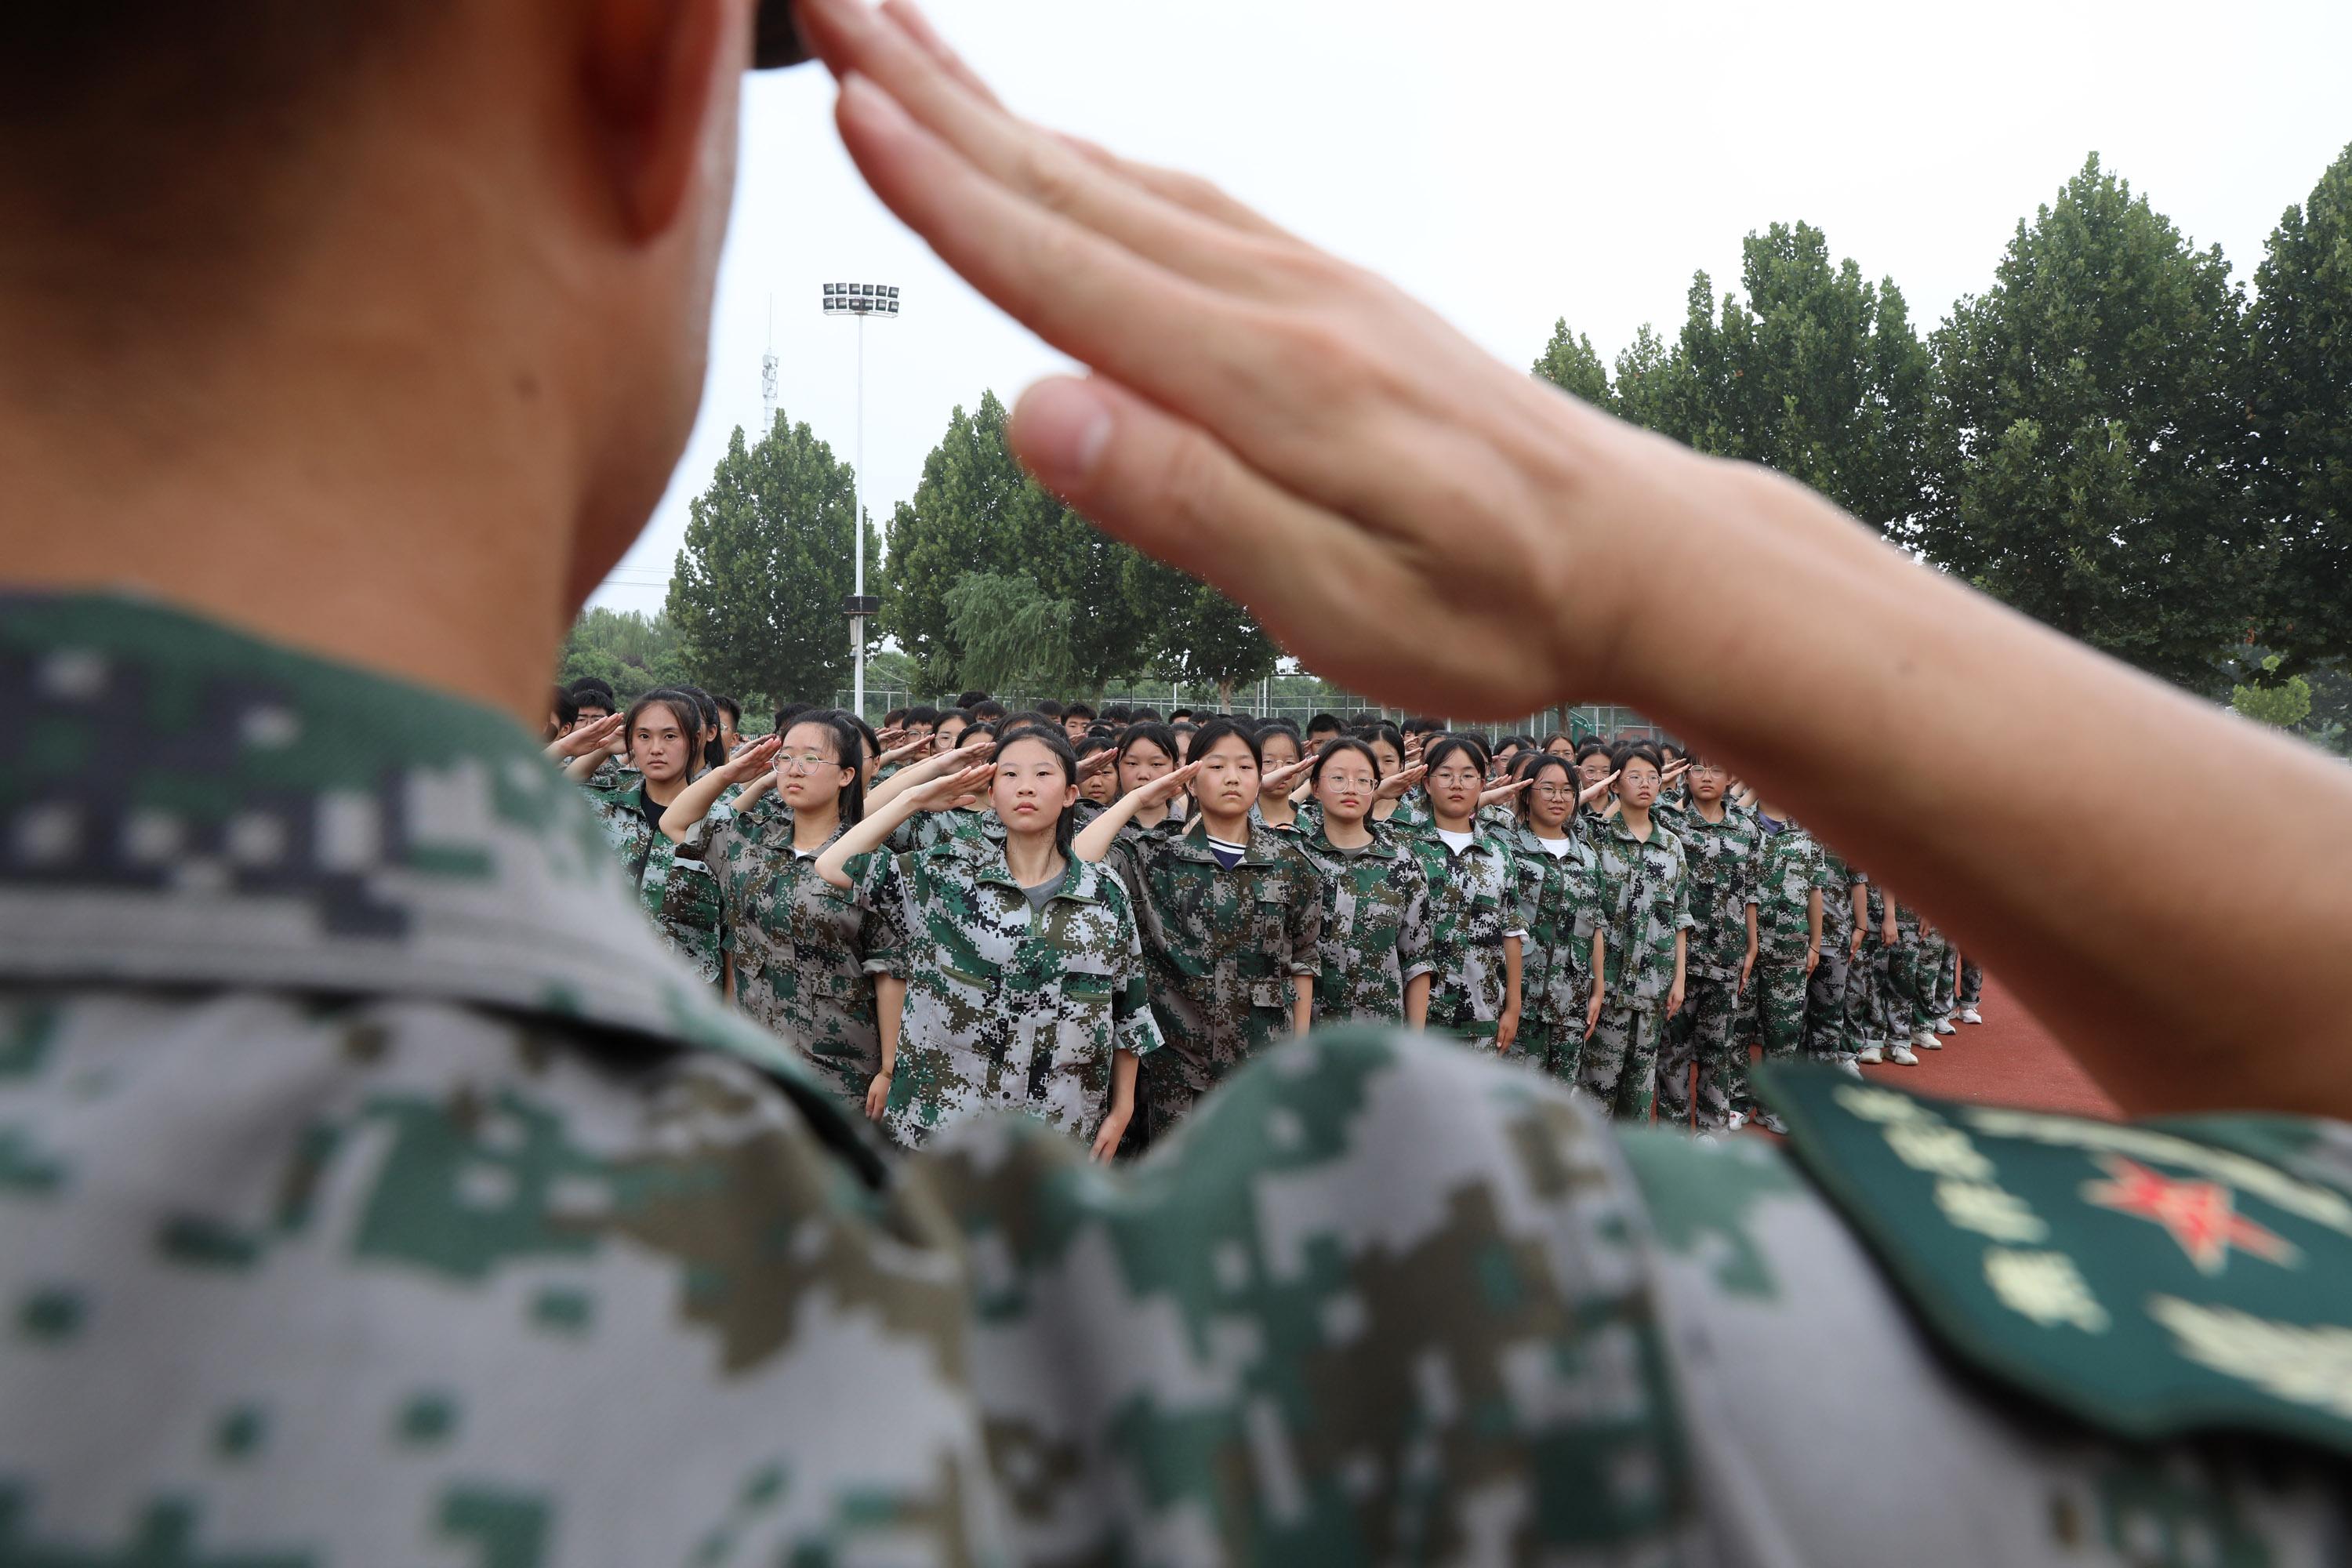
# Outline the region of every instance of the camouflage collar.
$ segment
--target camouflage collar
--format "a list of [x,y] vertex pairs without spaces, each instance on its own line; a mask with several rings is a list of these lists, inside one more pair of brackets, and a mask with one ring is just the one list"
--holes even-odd
[[[803,1088],[806,1071],[764,1031],[736,1016],[658,942],[631,898],[605,835],[582,797],[509,718],[445,695],[266,642],[173,608],[121,596],[0,595],[0,689],[13,721],[0,730],[0,984],[264,989],[449,1000],[599,1025],[661,1041],[726,1048]],[[829,1102],[814,1089],[799,1097],[814,1116]]]
[[[1189,819],[1171,840],[1171,851],[1181,858],[1217,865],[1216,858],[1207,847],[1204,817],[1194,816]],[[1281,853],[1272,832],[1254,818],[1248,824],[1246,843],[1243,858],[1235,866],[1261,866],[1280,864]]]
[[[1099,901],[1098,868],[1072,854],[1065,855],[1065,869],[1053,899],[1089,903]],[[1024,897],[1026,890],[1010,871],[1003,837],[992,840],[992,853],[974,858],[974,878],[978,883],[1003,887]]]
[[1342,849],[1328,839],[1327,827],[1318,825],[1308,842],[1318,849],[1336,855],[1352,854],[1364,858],[1394,859],[1402,853],[1391,837],[1384,830],[1385,825],[1372,823],[1367,818],[1370,833],[1370,842],[1360,849],[1351,850]]

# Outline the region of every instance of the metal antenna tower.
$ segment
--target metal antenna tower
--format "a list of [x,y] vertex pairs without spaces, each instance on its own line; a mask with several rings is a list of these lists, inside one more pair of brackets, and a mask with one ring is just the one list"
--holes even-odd
[[778,404],[779,362],[773,347],[773,294],[770,297],[767,345],[761,363],[761,379],[763,418],[759,438],[764,439],[773,431]]

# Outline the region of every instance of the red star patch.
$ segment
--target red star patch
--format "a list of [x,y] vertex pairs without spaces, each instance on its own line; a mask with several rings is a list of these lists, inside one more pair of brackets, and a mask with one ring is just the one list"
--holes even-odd
[[2085,1184],[2081,1194],[2087,1203],[2162,1226],[2201,1273],[2218,1276],[2224,1268],[2233,1247],[2281,1266],[2293,1266],[2300,1260],[2295,1247],[2259,1224],[2235,1213],[2233,1190],[2217,1182],[2171,1178],[2121,1156],[2103,1154],[2094,1157],[2110,1179]]

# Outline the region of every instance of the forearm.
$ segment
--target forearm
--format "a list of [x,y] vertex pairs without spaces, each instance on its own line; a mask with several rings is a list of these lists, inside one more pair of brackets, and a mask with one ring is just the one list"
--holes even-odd
[[877,814],[870,813],[845,830],[818,856],[814,868],[817,875],[835,889],[851,886],[845,868],[849,861],[858,856],[882,847],[898,826],[916,812],[916,797],[901,795]]
[[908,982],[887,974],[874,975],[880,1053],[879,1071],[886,1076],[893,1074],[902,1026],[904,1005],[908,987]]
[[1818,951],[1822,939],[1823,926],[1823,900],[1821,889],[1815,889],[1808,896],[1808,919],[1809,946]]
[[1073,839],[1072,852],[1080,860],[1098,863],[1108,856],[1120,831],[1135,816],[1141,806],[1140,793],[1130,793],[1108,807]]
[[[2342,1116],[2352,1112],[2338,1047],[2352,1005],[2352,881],[2340,875],[2346,854],[2313,853],[2315,844],[2352,847],[2352,777],[2307,749],[2114,663],[1870,541],[1807,491],[1755,475],[1745,510],[1696,507],[1662,533],[1679,542],[1656,566],[1677,582],[1688,616],[1632,622],[1622,685],[1632,700],[1726,759],[1891,886],[1923,890],[1931,917],[1993,966],[2131,1110],[2152,1111],[2210,1106],[2221,1085],[2237,1103]],[[1954,735],[2000,735],[2004,753],[2033,760],[2030,785],[1997,770],[1931,765]],[[2217,813],[2204,772],[2216,752],[2230,754],[2245,795]],[[1770,679],[1725,679],[1725,670],[1770,670]]]
[[1292,1006],[1294,1032],[1303,1036],[1309,1031],[1312,1020],[1314,993],[1316,976],[1301,974],[1293,976],[1294,995]]
[[724,793],[730,782],[722,770],[713,770],[688,784],[664,811],[659,824],[663,834],[675,843],[683,844]]
[[1432,975],[1425,971],[1406,982],[1403,995],[1404,1020],[1408,1026],[1416,1029],[1424,1028],[1432,984]]
[[1522,945],[1518,937],[1506,936],[1504,943],[1504,952],[1506,981],[1505,1013],[1516,1015],[1522,1010]]

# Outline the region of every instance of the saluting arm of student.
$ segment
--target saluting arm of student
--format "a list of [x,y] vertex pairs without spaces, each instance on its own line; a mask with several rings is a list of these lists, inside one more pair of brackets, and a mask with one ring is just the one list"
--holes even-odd
[[571,763],[583,757],[589,758],[588,771],[592,771],[610,751],[611,742],[618,737],[625,721],[625,712],[611,714],[587,724],[578,725],[567,734],[560,736],[546,745],[544,754],[551,760],[565,763],[566,773],[571,773]]
[[1172,800],[1202,766],[1197,762],[1177,769],[1127,794],[1108,806],[1073,839],[1072,851],[1082,861],[1099,862],[1108,857],[1120,831],[1141,809]]
[[[848,151],[879,197],[982,293],[1093,373],[1032,386],[1012,416],[1008,443],[1036,477],[1104,530],[1226,591],[1304,663],[1346,687],[1423,710],[1496,718],[1535,711],[1570,693],[1622,699],[1693,742],[1898,884],[1928,889],[1935,921],[1982,955],[2131,1110],[2156,1111],[2231,1104],[2352,1116],[2340,1045],[2352,1005],[2352,879],[2312,845],[2352,846],[2352,773],[2315,750],[2093,652],[1898,551],[1815,493],[1759,467],[1709,458],[1626,425],[1498,361],[1384,279],[1316,249],[1208,185],[1123,163],[1022,121],[890,15],[838,0],[802,0],[803,33],[845,83],[835,116]],[[1952,734],[2000,734],[2008,752],[2037,758],[2036,786],[1944,761]],[[2245,784],[2230,812],[2212,812],[2202,769],[2218,752]],[[1674,583],[1680,614],[1655,614],[1657,583]]]
[[993,749],[993,741],[983,740],[952,752],[929,753],[878,782],[866,798],[866,811],[869,816],[907,791],[928,784],[948,772],[963,769],[989,757]]
[[817,875],[837,889],[854,886],[845,868],[852,859],[882,847],[900,824],[919,810],[943,808],[992,776],[993,765],[982,763],[930,780],[915,788],[899,792],[877,813],[869,813],[857,823],[846,828],[818,856],[814,868]]
[[772,735],[746,747],[730,760],[689,783],[664,811],[660,822],[661,832],[674,843],[684,844],[730,786],[749,783],[772,768],[782,740]]

